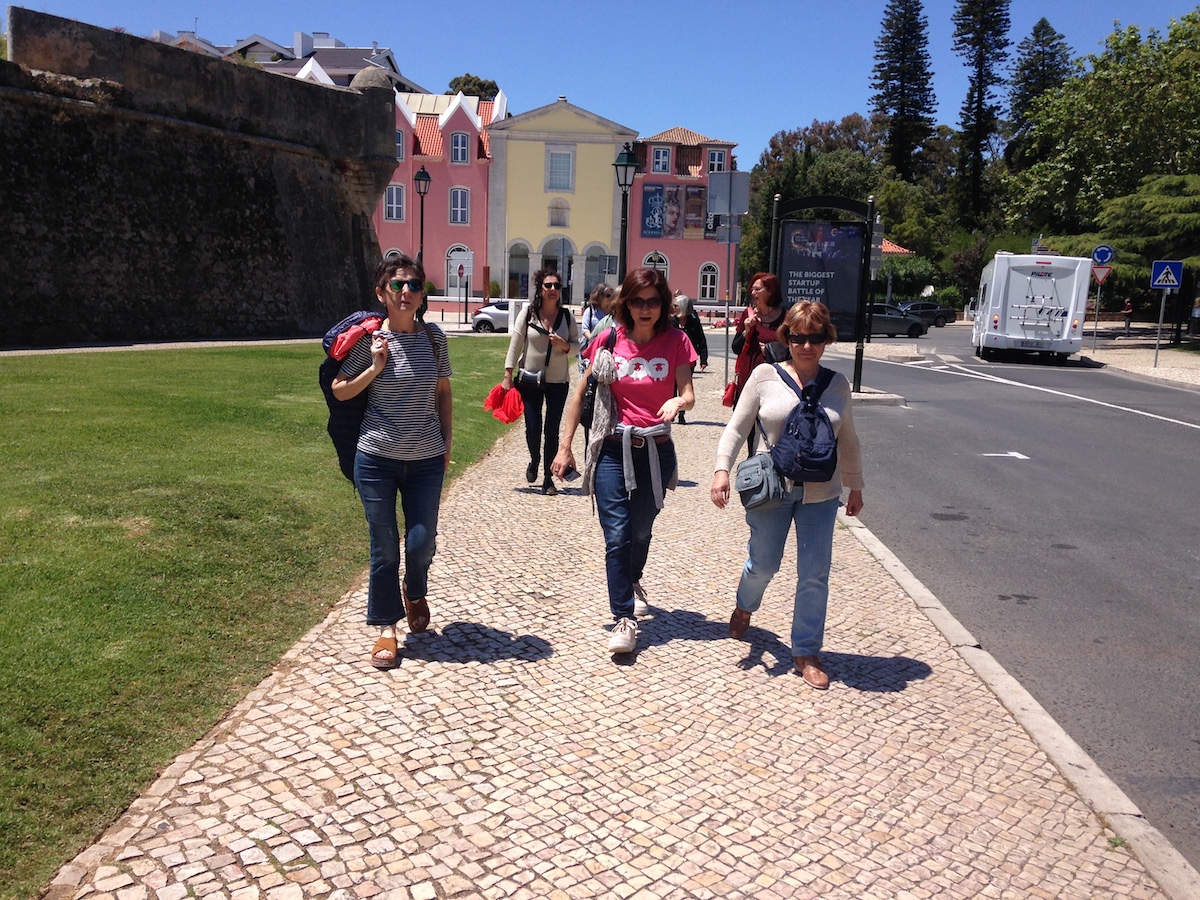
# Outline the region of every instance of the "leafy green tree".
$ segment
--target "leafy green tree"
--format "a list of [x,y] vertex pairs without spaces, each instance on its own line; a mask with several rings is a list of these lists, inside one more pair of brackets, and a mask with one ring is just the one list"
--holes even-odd
[[1144,40],[1138,27],[1126,27],[1108,36],[1103,53],[1083,59],[1080,74],[1034,101],[1029,111],[1033,163],[1007,180],[1008,220],[1034,229],[1061,234],[1094,231],[1102,205],[1110,198],[1135,194],[1146,176],[1183,175],[1200,172],[1200,141],[1195,136],[1200,114],[1200,10],[1195,10],[1170,23],[1166,38],[1151,28]]
[[875,92],[871,99],[873,112],[886,116],[885,160],[904,181],[915,181],[921,167],[919,151],[932,132],[936,107],[928,49],[927,22],[920,0],[889,0],[884,12],[881,35],[876,41],[875,65],[871,87]]
[[485,80],[469,73],[451,79],[446,94],[453,95],[461,91],[464,95],[475,96],[483,100],[494,100],[500,90],[496,82],[492,80]]
[[873,194],[880,180],[879,166],[873,164],[862,155],[848,149],[841,149],[817,155],[809,167],[807,175],[807,187],[810,194],[842,197],[865,202],[868,196]]
[[991,206],[991,198],[985,193],[988,152],[997,133],[1000,110],[997,98],[999,88],[1004,82],[1003,69],[1010,43],[1007,35],[1010,27],[1009,0],[958,0],[952,19],[954,26],[954,51],[965,59],[969,71],[968,90],[960,114],[960,131],[958,136],[959,202],[960,214],[970,228],[982,224]]

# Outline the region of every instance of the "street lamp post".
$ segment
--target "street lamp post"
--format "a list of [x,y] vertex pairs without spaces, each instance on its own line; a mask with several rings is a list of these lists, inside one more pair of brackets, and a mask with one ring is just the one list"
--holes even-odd
[[425,197],[429,190],[431,182],[431,177],[422,164],[419,170],[414,176],[415,187],[420,200],[419,239],[419,248],[416,262],[423,264],[424,228],[424,207]]
[[623,149],[619,152],[613,164],[618,185],[622,193],[621,216],[619,244],[618,271],[619,281],[623,283],[626,273],[629,192],[633,182],[637,164],[636,157],[631,148],[630,143],[626,142]]

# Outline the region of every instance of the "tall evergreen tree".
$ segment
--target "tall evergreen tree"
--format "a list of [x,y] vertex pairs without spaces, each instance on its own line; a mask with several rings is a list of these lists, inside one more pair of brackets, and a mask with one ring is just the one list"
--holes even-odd
[[1071,50],[1064,37],[1054,29],[1046,18],[1041,18],[1034,26],[1030,35],[1020,42],[1017,48],[1017,58],[1013,67],[1009,93],[1009,120],[1014,133],[1022,133],[1029,125],[1028,114],[1033,101],[1048,91],[1061,87],[1072,73]]
[[872,110],[887,117],[887,133],[885,141],[885,159],[904,181],[915,182],[921,168],[919,151],[933,129],[933,116],[936,107],[927,43],[927,22],[920,0],[889,0],[884,12],[881,35],[877,40],[872,83]]
[[990,210],[991,200],[985,189],[985,174],[988,148],[997,131],[1000,112],[997,97],[999,87],[1004,83],[1004,64],[1008,56],[1010,19],[1009,12],[1010,0],[958,0],[952,19],[954,26],[954,51],[965,59],[969,72],[968,91],[961,110],[959,139],[960,213],[969,229],[982,224]]

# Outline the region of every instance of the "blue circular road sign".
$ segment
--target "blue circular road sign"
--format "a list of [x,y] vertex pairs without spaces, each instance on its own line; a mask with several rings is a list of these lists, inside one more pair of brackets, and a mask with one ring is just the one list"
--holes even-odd
[[1096,265],[1105,266],[1111,264],[1115,254],[1113,248],[1109,245],[1099,245],[1092,251],[1092,260]]

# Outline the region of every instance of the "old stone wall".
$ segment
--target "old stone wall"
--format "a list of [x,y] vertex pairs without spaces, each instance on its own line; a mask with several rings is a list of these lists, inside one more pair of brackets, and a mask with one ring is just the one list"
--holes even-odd
[[0,69],[0,346],[47,346],[76,343],[319,334],[348,311],[361,307],[374,297],[371,276],[380,253],[370,218],[395,166],[393,93],[385,84],[358,91],[297,81],[51,16],[10,7],[9,56]]

